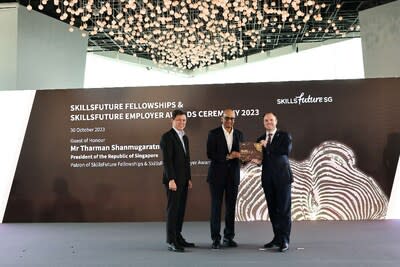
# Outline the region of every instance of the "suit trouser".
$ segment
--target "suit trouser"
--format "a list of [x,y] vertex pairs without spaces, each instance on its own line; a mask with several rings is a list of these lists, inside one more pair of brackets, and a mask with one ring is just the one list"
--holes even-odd
[[177,240],[181,235],[186,206],[187,198],[188,186],[178,185],[176,191],[169,190],[166,184],[167,201],[166,218],[167,216],[166,229],[167,237],[166,239],[167,243],[177,242]]
[[234,185],[232,181],[224,184],[214,184],[210,183],[209,185],[211,196],[211,217],[210,221],[211,235],[211,240],[220,240],[221,238],[220,232],[221,226],[221,214],[222,204],[224,192],[225,192],[225,221],[224,238],[233,239],[235,235],[235,225],[234,227],[236,201],[238,192],[238,185]]
[[274,237],[273,241],[279,244],[283,242],[290,243],[291,221],[291,184],[279,184],[272,179],[266,179],[263,183],[263,188],[265,196],[267,202],[268,210],[269,215],[273,229]]

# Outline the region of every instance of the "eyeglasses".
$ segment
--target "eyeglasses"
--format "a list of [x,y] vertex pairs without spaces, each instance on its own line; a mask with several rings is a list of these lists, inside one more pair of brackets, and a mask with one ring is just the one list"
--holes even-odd
[[224,116],[225,121],[226,120],[230,120],[234,121],[235,119],[235,117],[232,117]]

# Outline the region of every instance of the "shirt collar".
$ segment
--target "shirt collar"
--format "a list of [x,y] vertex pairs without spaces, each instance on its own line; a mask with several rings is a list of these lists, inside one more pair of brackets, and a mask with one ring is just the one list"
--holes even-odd
[[184,130],[178,130],[174,127],[172,127],[180,137],[183,137],[185,134]]
[[232,130],[230,133],[225,129],[223,125],[221,126],[223,130],[226,135],[232,135],[234,131],[233,127]]
[[266,131],[266,136],[268,136],[268,134],[272,134],[272,136],[274,136],[277,130],[277,128],[276,128],[271,132]]

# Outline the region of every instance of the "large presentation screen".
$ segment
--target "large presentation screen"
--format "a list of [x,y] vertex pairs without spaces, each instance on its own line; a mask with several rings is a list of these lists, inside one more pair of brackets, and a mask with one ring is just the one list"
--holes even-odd
[[[209,163],[206,153],[206,144],[208,131],[221,125],[222,110],[232,108],[236,113],[235,127],[243,132],[246,141],[253,142],[264,133],[263,116],[265,112],[274,112],[278,118],[278,128],[291,133],[293,140],[293,149],[290,155],[290,162],[294,176],[292,188],[292,220],[357,220],[384,219],[388,210],[400,148],[400,79],[356,80],[203,85],[126,88],[111,88],[79,90],[36,90],[25,134],[13,177],[4,215],[4,222],[46,222],[157,221],[165,219],[166,193],[162,181],[162,156],[159,144],[161,135],[171,128],[171,111],[178,108],[187,111],[188,119],[185,131],[189,139],[193,186],[188,199],[186,220],[208,220],[210,211],[210,195],[206,179]],[[236,210],[236,221],[268,220],[268,213],[260,181],[261,167],[251,162],[241,165],[241,180]]]

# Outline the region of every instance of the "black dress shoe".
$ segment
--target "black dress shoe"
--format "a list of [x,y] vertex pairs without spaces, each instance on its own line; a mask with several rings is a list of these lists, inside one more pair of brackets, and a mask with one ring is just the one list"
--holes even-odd
[[278,248],[279,246],[273,239],[272,241],[263,245],[263,248],[267,249]]
[[169,243],[168,248],[169,251],[178,252],[184,252],[184,248],[178,244],[176,243]]
[[286,242],[284,242],[280,245],[279,250],[280,252],[284,252],[288,250],[289,248],[289,244]]
[[221,240],[214,240],[212,244],[212,249],[220,249],[221,248],[220,241]]
[[229,247],[236,247],[238,246],[236,242],[232,239],[225,239],[224,237],[223,244],[224,246]]
[[183,238],[178,240],[179,245],[181,245],[183,247],[195,247],[195,244],[190,242],[188,242],[184,239]]

